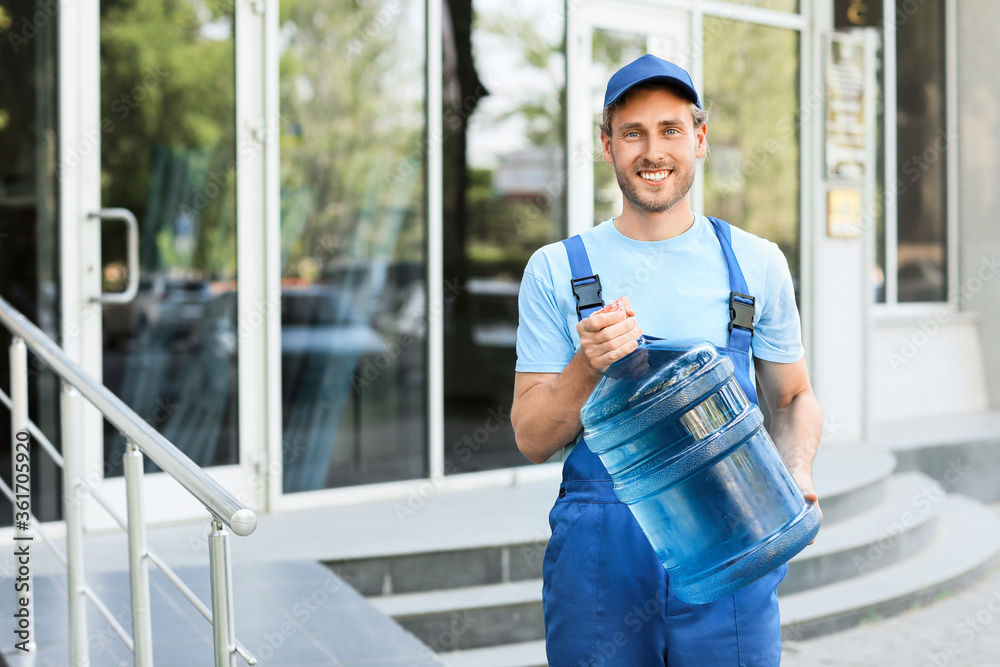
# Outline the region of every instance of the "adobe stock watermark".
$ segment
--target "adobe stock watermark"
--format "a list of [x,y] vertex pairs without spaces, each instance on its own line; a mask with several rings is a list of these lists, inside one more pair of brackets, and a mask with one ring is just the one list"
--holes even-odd
[[444,476],[424,480],[410,489],[407,500],[394,503],[394,511],[401,525],[426,506],[427,502],[437,495],[444,483],[445,476],[458,471],[458,462],[466,463],[498,432],[510,422],[510,412],[504,405],[486,410],[487,416],[480,425],[452,444],[451,456],[446,457]]
[[[899,346],[887,354],[887,361],[894,372],[907,364],[938,335],[942,327],[950,322],[959,311],[955,308],[941,307],[931,316],[920,321],[917,330],[901,339]],[[991,256],[982,258],[974,274],[958,286],[949,291],[949,300],[954,302],[959,306],[977,294],[1000,273],[1000,257],[995,253]]]
[[[389,343],[386,349],[360,363],[351,378],[351,385],[355,393],[369,386],[374,382],[388,369],[392,367],[403,351],[417,342],[422,342],[425,337],[407,333],[403,333]],[[454,279],[445,279],[443,295],[440,299],[435,299],[430,306],[419,319],[422,325],[417,329],[426,331],[426,327],[431,317],[437,317],[443,314],[445,306],[454,302],[463,291]]]
[[433,638],[427,641],[427,645],[436,652],[451,651],[460,648],[460,637],[478,623],[479,619],[467,610],[451,612],[448,627]]
[[1000,616],[1000,588],[995,587],[990,591],[989,596],[975,613],[969,614],[955,626],[955,632],[963,642],[953,641],[948,642],[937,651],[932,650],[927,653],[928,658],[922,667],[946,667],[952,664],[952,659],[958,657],[962,652],[964,647],[968,645]]
[[[938,481],[934,481],[921,489],[911,497],[911,504],[915,511],[908,510],[901,513],[896,520],[884,526],[884,535],[870,545],[864,555],[855,555],[851,561],[860,575],[872,569],[890,552],[901,538],[938,507],[947,494],[945,487]],[[962,463],[961,457],[950,461],[942,479],[950,486],[953,487],[973,468]]]
[[288,608],[279,608],[278,612],[287,618],[273,630],[262,634],[255,651],[255,656],[258,660],[258,664],[265,664],[278,653],[283,646],[294,636],[305,631],[304,624],[310,620],[312,616],[331,601],[336,593],[342,588],[342,584],[337,580],[331,577],[324,580],[322,584],[310,593],[301,597]]
[[419,175],[432,146],[444,145],[446,129],[457,130],[469,119],[477,107],[480,99],[490,95],[487,87],[493,84],[492,80],[486,80],[456,105],[447,106],[443,113],[441,125],[428,133],[426,140],[419,141],[417,146],[397,163],[395,168],[386,170],[384,174],[384,185],[393,190],[401,183],[408,182]]
[[[542,187],[540,194],[527,199],[527,204],[543,215],[547,215],[554,201],[560,201],[567,188],[574,180],[576,174],[582,173],[584,169],[591,169],[594,164],[602,159],[601,154],[596,152],[592,153],[581,151],[572,155],[569,160],[571,167],[567,169],[562,169],[555,178],[548,179]],[[516,236],[525,233],[528,220],[527,215],[512,213],[510,219],[511,226]]]
[[355,59],[364,53],[364,47],[390,27],[403,12],[403,3],[399,0],[391,0],[381,6],[375,16],[369,20],[365,24],[345,46],[345,53]]
[[241,140],[237,146],[235,157],[220,170],[210,170],[205,179],[204,185],[200,188],[196,188],[190,202],[182,203],[179,208],[182,215],[186,215],[196,220],[209,205],[235,183],[235,178],[240,168],[258,156],[265,145],[280,135],[290,120],[290,116],[278,113],[265,120],[253,133],[253,138]]
[[581,659],[579,667],[603,667],[622,664],[617,655],[651,622],[659,622],[663,605],[658,597],[646,599],[643,603],[634,605],[621,619],[621,624],[623,628],[612,633],[608,639],[597,641],[594,648],[595,656]]
[[15,54],[19,54],[21,49],[43,29],[54,21],[59,12],[60,6],[64,3],[60,0],[41,0],[35,3],[37,10],[29,17],[23,16],[19,27],[15,28],[11,25],[11,30],[7,37],[7,40]]
[[113,115],[102,118],[98,127],[85,130],[82,137],[75,146],[69,148],[59,166],[60,171],[71,171],[79,167],[83,159],[90,156],[99,150],[102,136],[111,134],[118,129],[117,123],[124,122],[132,112],[151,96],[153,90],[159,87],[169,74],[156,65],[147,69],[141,81],[130,90],[116,98],[109,107]]

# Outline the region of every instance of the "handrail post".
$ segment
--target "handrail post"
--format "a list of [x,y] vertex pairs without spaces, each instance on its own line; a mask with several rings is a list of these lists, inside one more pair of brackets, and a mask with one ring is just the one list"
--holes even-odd
[[213,517],[212,524],[212,531],[209,536],[209,548],[214,640],[215,648],[215,667],[236,667],[236,643],[233,619],[233,605],[229,543],[229,535],[222,523]]
[[[19,551],[27,554],[33,537],[29,530],[31,495],[30,438],[28,434],[28,383],[27,348],[22,337],[13,336],[9,351],[10,365],[11,415],[11,459],[12,482],[11,486],[15,491],[17,501],[14,506],[15,543]],[[29,654],[35,652],[36,646],[33,619],[33,584],[29,567],[25,566],[18,574],[16,592],[18,614],[25,614],[17,618],[16,634],[19,646],[23,646]]]
[[152,637],[149,580],[143,499],[143,455],[134,442],[128,440],[123,462],[126,487],[130,585],[135,667],[153,667],[152,649]]
[[69,654],[71,667],[86,667],[90,664],[87,631],[85,587],[83,573],[83,490],[80,484],[82,476],[82,444],[80,435],[82,430],[80,393],[64,380],[61,395],[61,434],[62,438],[64,513],[66,533],[67,579],[68,584],[70,637]]

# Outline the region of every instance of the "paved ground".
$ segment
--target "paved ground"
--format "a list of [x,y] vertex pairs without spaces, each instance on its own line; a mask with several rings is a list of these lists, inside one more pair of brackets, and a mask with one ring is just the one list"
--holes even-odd
[[[875,620],[845,631],[801,642],[785,641],[782,667],[845,667],[866,666],[889,667],[1000,667],[1000,565],[974,586],[940,600],[929,606],[915,609],[891,618]],[[1000,503],[991,506],[1000,517]]]

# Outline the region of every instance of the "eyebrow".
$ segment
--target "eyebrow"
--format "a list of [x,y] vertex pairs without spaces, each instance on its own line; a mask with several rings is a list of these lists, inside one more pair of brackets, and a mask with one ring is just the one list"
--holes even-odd
[[[666,119],[658,122],[657,127],[684,127],[684,122],[680,119]],[[645,127],[643,123],[636,122],[622,124],[619,128],[619,132],[628,131],[635,129],[642,129]]]

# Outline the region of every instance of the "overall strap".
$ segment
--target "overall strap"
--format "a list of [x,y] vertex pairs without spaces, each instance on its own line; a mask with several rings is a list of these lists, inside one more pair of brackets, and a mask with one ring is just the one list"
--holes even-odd
[[577,302],[576,310],[580,321],[605,306],[601,294],[602,290],[599,276],[593,273],[584,244],[579,234],[562,241],[568,254],[571,273],[571,287]]
[[743,274],[732,248],[731,235],[731,229],[730,224],[712,217],[708,217],[722,248],[729,273],[730,291],[729,305],[731,318],[729,325],[730,337],[729,346],[749,353],[753,334],[753,321],[755,305],[755,298],[748,294],[749,290]]

